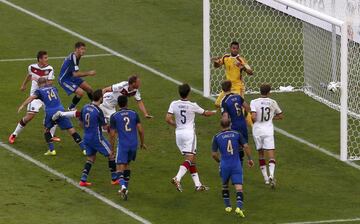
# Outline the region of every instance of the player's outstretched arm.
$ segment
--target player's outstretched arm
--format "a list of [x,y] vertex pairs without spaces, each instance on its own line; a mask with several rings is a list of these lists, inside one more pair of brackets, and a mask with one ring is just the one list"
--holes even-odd
[[21,91],[24,91],[26,88],[27,83],[31,80],[31,75],[27,74],[20,88]]
[[243,105],[242,105],[246,112],[249,113],[250,113],[251,109],[248,103],[244,102],[243,101]]
[[140,147],[143,149],[147,149],[147,147],[144,142],[144,130],[140,122],[139,124],[138,122],[137,127],[138,132],[140,139],[140,145],[141,143]]
[[213,115],[216,114],[216,113],[218,111],[214,110],[209,111],[211,110],[206,110],[205,112],[204,110],[203,116],[204,116],[208,117]]
[[243,147],[246,155],[248,159],[248,166],[251,167],[255,164],[254,163],[251,156],[251,149],[249,145],[248,144],[244,144]]
[[139,108],[142,112],[144,114],[145,118],[149,118],[150,119],[154,117],[148,113],[142,100],[140,100],[138,101],[137,102]]
[[220,163],[219,152],[212,152],[212,157],[216,162]]
[[109,139],[110,147],[111,151],[114,151],[115,147],[115,143],[116,131],[115,129],[110,128],[109,135]]
[[284,118],[283,113],[278,113],[280,114],[276,114],[273,119],[276,120],[282,120]]
[[257,113],[255,112],[251,112],[251,118],[254,124],[256,121]]
[[33,101],[35,99],[37,99],[37,96],[35,95],[31,95],[33,96],[30,96],[22,103],[18,109],[18,114],[23,108],[24,107],[26,106]]
[[173,114],[169,113],[168,112],[165,118],[165,121],[170,125],[174,127],[176,127],[176,124],[173,118]]
[[73,76],[76,77],[83,77],[90,76],[94,76],[96,75],[96,71],[94,70],[90,70],[92,71],[79,71],[73,72]]
[[112,86],[109,86],[102,89],[103,94],[107,93],[108,92],[112,92],[113,90],[112,91]]
[[222,66],[223,65],[222,61],[222,57],[214,57],[216,58],[212,58],[211,61],[212,61],[215,68],[218,68]]

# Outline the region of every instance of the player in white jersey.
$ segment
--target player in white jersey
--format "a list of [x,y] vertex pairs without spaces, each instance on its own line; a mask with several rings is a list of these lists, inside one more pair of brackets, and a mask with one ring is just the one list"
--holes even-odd
[[181,178],[185,175],[188,170],[190,172],[195,185],[195,191],[201,191],[208,190],[208,187],[201,184],[197,170],[196,165],[196,152],[197,146],[195,128],[195,115],[200,114],[206,116],[210,116],[216,113],[216,111],[209,111],[205,110],[199,106],[195,103],[188,100],[188,96],[190,92],[191,88],[188,84],[183,84],[179,86],[179,92],[181,99],[174,101],[171,103],[166,116],[166,122],[170,125],[176,128],[175,135],[176,133],[176,143],[180,151],[185,158],[185,160],[180,166],[179,170],[177,174],[171,181],[176,187],[178,191],[182,192],[181,182]]
[[150,118],[154,117],[150,115],[147,111],[143,102],[139,89],[141,83],[140,79],[137,75],[133,75],[128,78],[128,81],[124,81],[105,88],[103,90],[104,95],[103,98],[103,102],[100,106],[108,123],[111,115],[116,112],[116,110],[117,100],[119,96],[124,95],[129,97],[134,96],[134,97],[137,102],[139,108],[142,112],[146,118]]
[[[263,84],[260,88],[261,97],[256,99],[252,100],[250,104],[252,119],[254,123],[252,131],[255,144],[259,154],[259,162],[260,168],[264,178],[265,184],[270,184],[273,189],[275,186],[275,179],[274,175],[275,169],[275,152],[274,129],[273,120],[279,120],[283,119],[283,114],[276,101],[270,98],[269,98],[271,87],[269,84]],[[264,152],[267,154],[269,161],[269,177],[268,175]]]
[[[51,83],[54,78],[54,71],[53,67],[48,64],[48,56],[46,51],[39,51],[37,54],[37,59],[38,63],[35,63],[28,66],[28,73],[25,78],[21,86],[20,91],[24,91],[28,82],[31,81],[30,97],[38,88],[38,79],[42,77],[47,79]],[[16,138],[24,128],[35,116],[43,105],[43,101],[36,99],[31,102],[27,107],[27,113],[18,123],[16,128],[13,133],[9,137],[9,143],[12,144],[14,143]],[[56,131],[56,125],[51,129],[51,133],[53,137],[52,141],[60,141],[59,137],[54,137],[55,129]]]

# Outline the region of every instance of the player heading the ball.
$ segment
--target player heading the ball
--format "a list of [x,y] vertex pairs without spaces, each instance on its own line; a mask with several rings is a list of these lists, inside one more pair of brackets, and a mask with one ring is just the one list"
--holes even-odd
[[90,100],[92,100],[93,91],[91,87],[87,82],[82,79],[82,77],[93,76],[97,73],[93,70],[89,71],[80,71],[79,65],[81,57],[85,55],[86,49],[86,45],[82,42],[76,42],[75,45],[75,51],[66,57],[62,65],[58,79],[59,84],[65,91],[68,95],[75,94],[72,100],[72,102],[68,108],[69,110],[73,110],[79,102],[84,94],[84,90],[86,92]]
[[178,191],[182,192],[181,179],[186,173],[188,171],[190,172],[195,185],[195,191],[201,191],[208,190],[208,188],[200,182],[199,176],[197,170],[196,164],[197,142],[195,130],[195,114],[200,114],[207,117],[215,114],[217,111],[211,111],[205,110],[199,106],[195,103],[188,100],[191,88],[188,84],[183,84],[178,87],[179,94],[182,99],[178,100],[172,101],[169,107],[166,117],[166,122],[170,125],[176,128],[175,132],[176,136],[176,143],[181,153],[185,157],[185,161],[180,165],[177,175],[173,178],[172,177],[171,183],[174,184]]

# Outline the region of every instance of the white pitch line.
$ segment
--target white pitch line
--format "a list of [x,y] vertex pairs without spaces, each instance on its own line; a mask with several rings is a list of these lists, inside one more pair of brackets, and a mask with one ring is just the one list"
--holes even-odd
[[[34,58],[17,58],[13,59],[0,59],[0,62],[10,62],[27,61],[35,61],[38,59]],[[102,57],[113,56],[113,54],[94,54],[90,55],[85,55],[81,57],[89,58],[98,57]],[[57,56],[53,57],[48,57],[49,60],[54,59],[63,59],[67,56]]]
[[360,221],[360,218],[354,218],[352,219],[345,219],[329,220],[314,221],[300,222],[296,222],[282,223],[285,224],[313,224],[330,223],[336,223],[347,222],[351,222]]
[[119,210],[129,216],[144,224],[151,224],[151,222],[145,219],[131,211],[120,205],[99,194],[92,190],[88,188],[79,186],[77,182],[74,180],[66,176],[62,173],[33,158],[26,154],[18,150],[13,147],[6,144],[0,141],[0,146],[7,150],[28,161],[39,167],[56,176],[64,180],[70,184],[94,197],[116,209]]

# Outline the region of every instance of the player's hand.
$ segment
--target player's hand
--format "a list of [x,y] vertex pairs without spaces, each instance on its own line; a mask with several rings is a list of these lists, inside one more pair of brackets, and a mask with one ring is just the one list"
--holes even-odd
[[20,88],[21,92],[22,91],[26,90],[26,86],[22,85]]
[[252,160],[248,160],[248,167],[250,168],[254,166],[254,161]]
[[146,151],[147,147],[145,144],[141,144],[140,147],[141,149],[145,149]]
[[88,76],[95,76],[96,75],[96,71],[94,70],[92,70],[88,72]]
[[20,112],[23,108],[25,106],[21,105],[18,109],[18,111],[16,112],[20,113]]
[[146,113],[145,118],[150,119],[151,119],[155,117],[149,114],[147,114]]

